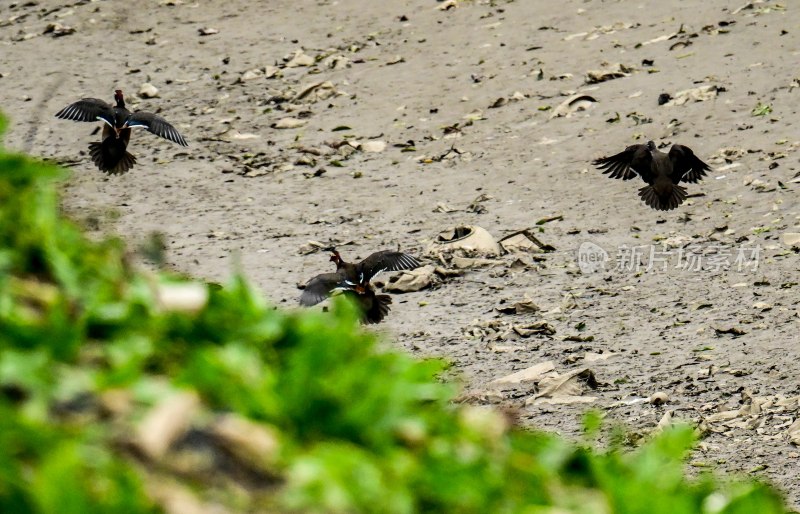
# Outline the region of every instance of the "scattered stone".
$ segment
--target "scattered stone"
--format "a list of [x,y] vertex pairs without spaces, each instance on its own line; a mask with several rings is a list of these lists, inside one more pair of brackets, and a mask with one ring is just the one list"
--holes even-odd
[[302,49],[298,49],[292,56],[288,58],[283,58],[287,61],[286,64],[286,68],[303,67],[312,66],[315,62],[314,58],[304,53]]
[[800,233],[791,233],[787,232],[782,234],[781,240],[784,245],[792,247],[800,246]]
[[298,128],[304,126],[307,122],[307,120],[300,119],[291,117],[287,117],[279,120],[271,125],[272,128],[279,129],[293,129]]
[[665,404],[669,402],[670,400],[669,396],[663,392],[657,392],[650,396],[648,400],[650,404],[657,406]]
[[189,427],[192,416],[197,412],[200,403],[197,394],[190,392],[179,392],[163,399],[147,413],[137,428],[134,442],[142,451],[145,455],[154,460],[160,460],[166,453],[172,443],[181,437]]
[[55,38],[64,36],[72,34],[76,32],[76,29],[61,24],[56,22],[57,23],[49,23],[44,30],[43,34],[49,34]]
[[138,92],[138,96],[144,99],[155,98],[159,96],[159,90],[153,85],[149,83],[143,83]]

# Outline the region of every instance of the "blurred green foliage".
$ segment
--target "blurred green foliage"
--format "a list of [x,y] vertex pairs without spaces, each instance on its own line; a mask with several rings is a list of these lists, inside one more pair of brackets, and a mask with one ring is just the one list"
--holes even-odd
[[[159,290],[188,282],[177,277],[134,270],[120,240],[92,241],[60,213],[55,183],[66,175],[63,169],[0,150],[0,512],[29,513],[158,512],[166,508],[152,488],[164,471],[131,449],[129,431],[170,390],[195,391],[207,416],[232,412],[278,435],[279,451],[256,468],[268,470],[269,488],[240,487],[234,495],[217,491],[221,486],[173,475],[171,479],[195,492],[200,502],[212,500],[236,511],[378,513],[652,513],[785,513],[780,497],[771,488],[752,481],[720,481],[709,475],[687,480],[682,459],[695,441],[689,427],[668,430],[632,453],[613,448],[604,452],[569,443],[553,435],[511,428],[504,414],[488,409],[452,404],[456,388],[437,379],[446,364],[437,360],[418,361],[403,353],[379,349],[374,335],[361,329],[349,303],[337,302],[332,313],[276,311],[240,276],[223,288],[201,287],[207,298],[198,309],[173,309],[159,301]],[[94,415],[93,407],[106,393],[128,392],[136,408],[130,416]],[[599,429],[600,419],[589,415],[586,428],[593,434]]]

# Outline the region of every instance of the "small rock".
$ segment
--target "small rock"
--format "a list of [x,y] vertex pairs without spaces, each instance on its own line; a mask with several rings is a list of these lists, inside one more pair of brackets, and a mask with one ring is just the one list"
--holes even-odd
[[800,233],[791,233],[787,232],[787,233],[782,234],[782,241],[784,245],[789,246],[800,246]]
[[269,471],[269,464],[276,459],[280,445],[277,431],[270,426],[254,422],[235,414],[226,414],[213,425],[213,433],[228,450],[239,459],[256,467]]
[[301,127],[306,124],[306,120],[302,120],[297,118],[286,117],[288,118],[283,118],[272,124],[272,128],[281,129],[290,129],[297,128]]
[[76,32],[74,28],[63,25],[59,23],[49,23],[43,33],[48,34],[55,38],[64,36],[72,34]]
[[280,68],[279,68],[275,66],[269,65],[265,67],[265,75],[264,73],[265,78],[273,78],[279,75],[280,73]]
[[247,81],[255,79],[263,76],[264,74],[261,69],[256,68],[254,69],[248,70],[243,73],[241,77],[241,81]]
[[209,296],[208,288],[206,284],[197,282],[190,282],[188,283],[158,284],[155,288],[156,295],[159,307],[164,311],[171,312],[187,312],[192,313],[200,311],[206,306]]
[[289,68],[305,66],[310,66],[315,63],[315,59],[312,57],[306,54],[301,50],[297,50],[294,54],[288,61],[286,65]]
[[763,302],[758,302],[753,305],[753,308],[758,309],[756,310],[766,311],[770,310],[774,307],[770,304],[762,301]]
[[173,442],[177,440],[188,429],[192,417],[199,408],[199,398],[195,393],[181,392],[173,395],[162,400],[148,412],[137,428],[135,441],[137,445],[146,455],[155,460],[159,460],[167,451]]
[[366,153],[379,153],[384,151],[387,146],[387,142],[381,141],[376,140],[374,141],[367,141],[360,144],[361,150]]
[[154,98],[158,97],[159,93],[158,89],[150,83],[144,83],[140,88],[138,94],[139,98]]
[[663,392],[657,392],[650,396],[648,400],[651,404],[656,406],[665,404],[670,402],[669,396]]

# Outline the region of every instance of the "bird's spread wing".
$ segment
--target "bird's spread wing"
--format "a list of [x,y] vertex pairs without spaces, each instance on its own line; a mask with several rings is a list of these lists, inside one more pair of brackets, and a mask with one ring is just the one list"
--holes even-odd
[[84,98],[60,110],[55,116],[58,118],[86,122],[94,122],[101,120],[114,127],[114,112],[112,106],[102,100],[93,98]]
[[692,183],[696,183],[706,176],[706,172],[711,170],[708,164],[696,157],[691,149],[683,145],[675,144],[671,147],[668,155],[672,164],[674,176],[672,178],[674,183],[681,181]]
[[599,169],[603,170],[603,174],[608,174],[610,178],[629,180],[635,177],[637,173],[647,182],[652,174],[650,169],[651,157],[646,145],[630,145],[623,152],[607,157],[595,160],[591,163]]
[[387,250],[373,253],[361,262],[359,265],[360,270],[363,274],[363,281],[370,281],[374,276],[383,271],[393,271],[414,269],[420,266],[420,262],[414,257],[406,253],[395,251]]
[[304,306],[311,306],[321,302],[327,298],[333,290],[342,286],[342,276],[337,273],[327,273],[318,275],[310,280],[306,285],[304,290],[298,302]]
[[154,114],[147,112],[135,112],[129,117],[127,125],[130,127],[145,127],[149,132],[183,146],[188,146],[187,142],[181,134],[169,123],[164,119]]

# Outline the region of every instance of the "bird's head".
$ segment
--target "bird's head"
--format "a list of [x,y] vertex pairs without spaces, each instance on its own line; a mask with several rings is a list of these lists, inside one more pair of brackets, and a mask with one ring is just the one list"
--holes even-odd
[[122,90],[116,89],[118,90],[115,90],[114,98],[116,102],[117,107],[124,108],[125,106],[124,98]]
[[336,247],[329,247],[325,249],[331,253],[330,257],[330,261],[334,262],[338,266],[342,261],[342,260],[339,253],[335,248]]
[[652,152],[657,150],[656,144],[652,141],[648,141],[646,147],[647,145],[647,149]]

